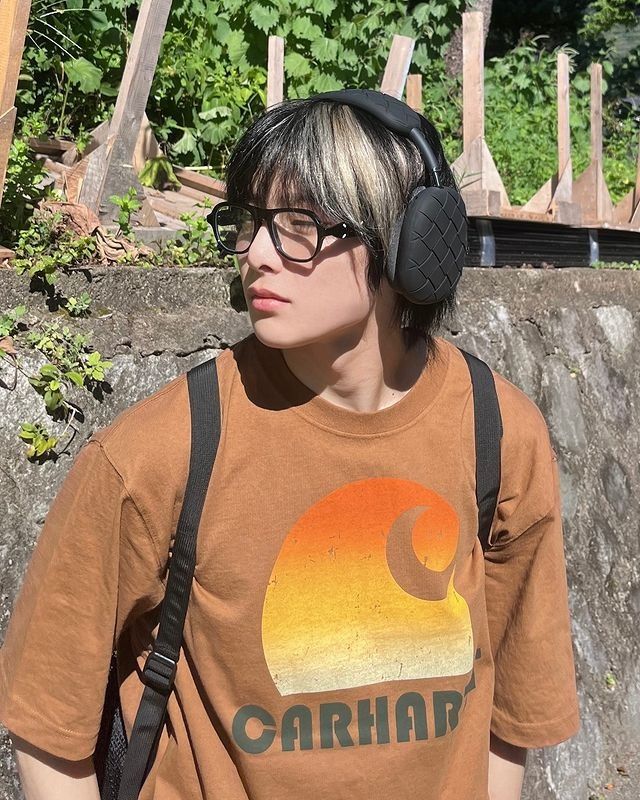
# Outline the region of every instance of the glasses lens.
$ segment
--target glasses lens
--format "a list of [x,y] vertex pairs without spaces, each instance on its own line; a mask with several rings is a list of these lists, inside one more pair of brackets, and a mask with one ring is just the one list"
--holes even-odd
[[304,260],[312,258],[317,250],[319,235],[317,225],[313,217],[304,212],[288,210],[275,213],[274,219],[274,231],[279,241],[282,251],[287,258],[294,260]]
[[221,245],[231,252],[238,253],[246,252],[249,248],[253,239],[255,228],[255,221],[249,210],[237,205],[226,205],[217,210],[215,219],[218,239]]

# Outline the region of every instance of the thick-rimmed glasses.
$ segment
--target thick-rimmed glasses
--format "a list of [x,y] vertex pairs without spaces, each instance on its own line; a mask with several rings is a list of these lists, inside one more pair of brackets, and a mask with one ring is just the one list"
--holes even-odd
[[331,227],[324,227],[315,213],[307,209],[287,208],[264,209],[249,204],[221,202],[214,206],[207,219],[213,229],[216,240],[222,251],[232,254],[242,254],[248,251],[264,219],[275,247],[285,259],[297,262],[306,262],[311,260],[317,255],[325,238],[332,235],[340,240],[358,235],[347,223],[339,223]]

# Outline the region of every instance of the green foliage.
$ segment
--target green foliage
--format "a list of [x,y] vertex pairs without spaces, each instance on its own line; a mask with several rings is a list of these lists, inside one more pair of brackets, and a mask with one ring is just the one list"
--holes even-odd
[[23,122],[21,131],[14,137],[9,153],[2,203],[0,207],[0,243],[13,246],[20,230],[25,226],[37,203],[48,192],[43,183],[48,175],[41,162],[36,159],[27,142],[29,136],[39,136],[45,128],[42,120],[36,115],[32,115]]
[[[71,399],[69,393],[77,394],[79,390],[88,392],[100,400],[106,387],[105,376],[113,362],[103,360],[101,354],[91,346],[91,335],[77,332],[58,318],[51,322],[29,313],[24,303],[0,314],[0,359],[15,368],[16,374],[21,373],[43,401],[46,413],[54,422],[64,426],[60,435],[54,434],[41,422],[23,422],[18,437],[29,444],[26,455],[29,460],[40,462],[57,458],[62,449],[59,445],[68,429],[75,431],[74,421],[82,416],[79,408]],[[59,271],[67,272],[89,264],[95,259],[96,244],[91,237],[79,237],[63,225],[62,215],[49,209],[39,209],[33,215],[28,225],[21,233],[16,246],[16,257],[13,262],[16,273],[28,277],[31,290],[39,290],[47,295],[49,308],[58,314],[67,314],[70,318],[89,316],[91,308],[91,298],[85,290],[77,297],[66,297],[55,284]],[[45,359],[34,375],[28,371],[21,356],[22,351],[37,354]]]
[[630,262],[611,262],[597,261],[592,264],[592,267],[598,269],[621,269],[640,270],[640,260],[635,260]]
[[[96,249],[94,240],[90,237],[81,237],[69,230],[64,228],[62,214],[45,210],[34,214],[28,226],[20,233],[16,247],[16,257],[13,262],[17,275],[25,273],[39,286],[46,290],[55,292],[54,285],[60,269],[66,270],[72,267],[90,263],[94,258]],[[67,308],[68,313],[72,315],[89,308],[86,299],[75,300],[69,306],[69,299],[58,291],[55,295],[55,304]]]
[[[43,399],[46,412],[52,421],[65,425],[60,435],[53,435],[43,423],[22,422],[18,437],[29,444],[26,455],[29,460],[41,462],[58,457],[59,453],[56,448],[69,427],[73,427],[73,421],[78,415],[79,407],[69,399],[69,392],[76,394],[78,389],[84,389],[100,399],[104,388],[106,371],[112,366],[112,362],[103,360],[100,353],[90,346],[90,336],[73,332],[68,325],[63,325],[57,320],[51,323],[26,315],[26,306],[22,305],[0,315],[0,359],[12,364],[16,370],[25,376],[28,382]],[[23,349],[42,354],[46,360],[38,369],[37,374],[30,374],[24,366],[20,353]]]
[[[409,13],[401,0],[346,1],[342,0],[291,0],[242,2],[235,0],[175,0],[172,10],[146,111],[169,156],[182,164],[210,166],[216,175],[221,175],[232,147],[249,120],[263,110],[266,99],[267,37],[273,33],[284,37],[287,96],[293,98],[347,86],[375,87],[379,84],[394,33],[416,37],[413,65],[427,76],[444,51],[454,27],[459,23],[463,0],[431,0],[417,4]],[[58,135],[73,134],[81,126],[89,130],[107,116],[118,88],[138,6],[133,0],[41,0],[32,7],[34,31],[26,46],[18,97],[20,114],[39,108],[50,130]],[[43,47],[44,30],[37,21],[55,25],[49,36],[62,46]]]
[[137,197],[137,190],[131,186],[123,196],[115,195],[110,196],[109,201],[119,208],[118,221],[120,233],[130,239],[132,236],[131,216],[142,207]]
[[[569,48],[558,48],[551,53],[543,48],[544,36],[524,41],[503,57],[491,59],[487,65],[485,76],[486,118],[486,138],[512,203],[524,204],[557,169],[556,129],[557,123],[556,77],[558,50],[568,53],[571,71],[571,126],[573,171],[576,176],[587,167],[590,157],[589,108],[590,81],[587,72],[574,72],[576,52]],[[635,179],[635,153],[638,131],[638,120],[624,104],[605,106],[603,131],[604,145],[604,171],[612,198],[616,202],[631,188]],[[603,66],[604,76],[612,74],[612,64],[606,61]],[[602,87],[608,87],[605,76]]]
[[637,0],[593,0],[588,8],[581,27],[578,33],[590,39],[595,39],[610,31],[615,26],[619,25],[625,28],[632,28],[637,22],[638,5]]
[[[219,260],[218,250],[212,230],[205,217],[195,211],[182,213],[179,218],[187,227],[183,230],[179,231],[175,238],[168,241],[161,250],[158,256],[158,262],[167,265],[172,265],[181,267],[196,266],[209,266]],[[200,207],[210,207],[212,203],[204,203]]]

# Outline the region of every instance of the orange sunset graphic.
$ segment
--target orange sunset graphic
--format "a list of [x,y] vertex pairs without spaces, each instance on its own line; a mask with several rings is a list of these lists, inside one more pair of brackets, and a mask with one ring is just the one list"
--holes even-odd
[[453,507],[440,495],[411,480],[375,477],[350,483],[323,497],[296,521],[284,541],[269,580],[263,607],[262,636],[265,658],[275,685],[281,695],[337,690],[391,681],[467,674],[473,667],[474,645],[468,604],[454,587],[455,557],[459,536],[459,519]]

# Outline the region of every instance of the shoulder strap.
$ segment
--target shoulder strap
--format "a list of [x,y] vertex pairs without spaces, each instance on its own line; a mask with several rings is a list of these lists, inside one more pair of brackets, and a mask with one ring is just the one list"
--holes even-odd
[[136,800],[152,762],[160,736],[169,695],[172,691],[182,640],[184,622],[189,601],[195,564],[197,533],[220,437],[220,411],[216,364],[216,359],[212,358],[188,370],[187,376],[191,418],[191,442],[189,475],[169,566],[166,591],[162,606],[158,633],[153,649],[146,660],[142,678],[146,685],[135,720],[124,764],[117,800]]
[[476,462],[476,494],[478,509],[478,534],[484,551],[489,547],[488,543],[492,521],[495,513],[501,480],[500,443],[503,432],[501,415],[493,375],[488,365],[476,356],[459,348],[466,361],[470,372],[473,390]]

